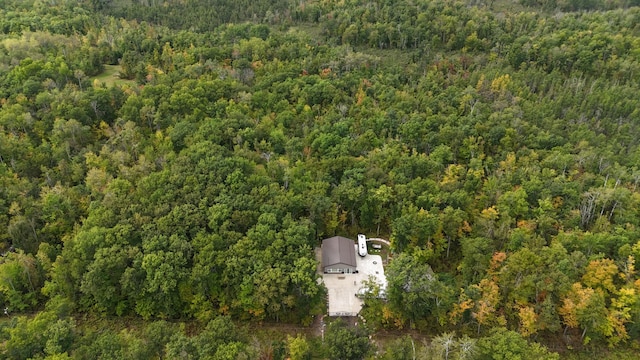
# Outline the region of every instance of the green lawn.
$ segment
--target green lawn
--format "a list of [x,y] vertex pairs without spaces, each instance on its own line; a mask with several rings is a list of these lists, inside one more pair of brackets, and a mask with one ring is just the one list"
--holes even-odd
[[103,83],[107,86],[112,86],[117,85],[119,86],[127,84],[131,85],[135,85],[135,81],[131,80],[120,79],[119,74],[121,70],[121,65],[104,65],[105,70],[102,73],[96,76],[91,79],[93,84],[97,80],[99,84]]

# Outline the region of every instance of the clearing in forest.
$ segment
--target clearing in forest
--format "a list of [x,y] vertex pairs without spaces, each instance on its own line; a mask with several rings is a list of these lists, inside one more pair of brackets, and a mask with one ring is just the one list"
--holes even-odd
[[105,70],[102,73],[92,78],[92,83],[96,83],[99,85],[103,83],[107,86],[122,85],[128,84],[131,85],[135,85],[135,81],[131,80],[124,79],[120,79],[119,74],[122,69],[120,65],[104,65]]

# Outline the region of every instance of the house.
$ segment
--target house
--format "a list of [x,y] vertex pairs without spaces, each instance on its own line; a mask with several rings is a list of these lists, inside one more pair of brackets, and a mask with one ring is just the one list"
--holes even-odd
[[355,248],[355,244],[353,240],[339,236],[336,236],[322,240],[322,268],[324,273],[343,273],[341,274],[357,272],[356,267]]

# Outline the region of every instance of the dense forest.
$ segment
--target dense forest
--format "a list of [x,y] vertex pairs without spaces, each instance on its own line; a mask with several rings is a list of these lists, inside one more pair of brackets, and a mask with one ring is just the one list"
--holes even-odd
[[[0,358],[16,359],[474,359],[638,358],[640,349],[640,276],[634,266],[640,255],[640,12],[638,1],[564,0],[510,2],[441,0],[248,1],[204,0],[0,0],[0,309]],[[387,298],[368,293],[358,327],[332,320],[319,337],[313,325],[326,311],[326,290],[320,282],[314,250],[325,237],[359,233],[390,238],[392,255],[387,267]]]

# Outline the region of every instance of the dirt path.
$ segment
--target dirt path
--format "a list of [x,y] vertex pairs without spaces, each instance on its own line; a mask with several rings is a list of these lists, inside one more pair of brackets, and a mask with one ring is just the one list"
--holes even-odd
[[367,241],[378,242],[380,242],[390,247],[391,245],[389,241],[385,239],[379,238],[367,238]]

